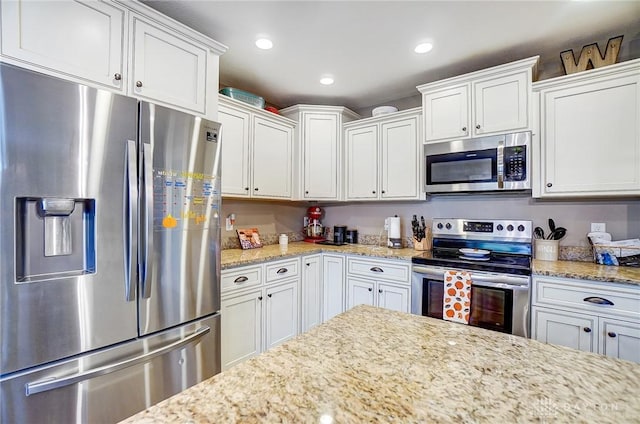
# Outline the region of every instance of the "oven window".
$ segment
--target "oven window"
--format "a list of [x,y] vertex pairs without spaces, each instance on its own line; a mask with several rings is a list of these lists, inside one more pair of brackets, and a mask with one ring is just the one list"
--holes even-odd
[[496,148],[479,151],[433,155],[427,156],[427,184],[442,184],[461,183],[484,182],[493,182],[497,181],[497,165]]
[[498,289],[476,286],[472,286],[471,301],[471,311],[469,323],[471,325],[506,333],[512,333],[513,292],[510,290]]
[[425,279],[424,282],[422,303],[423,307],[422,315],[442,319],[443,315],[443,305],[444,285],[442,281],[429,280]]

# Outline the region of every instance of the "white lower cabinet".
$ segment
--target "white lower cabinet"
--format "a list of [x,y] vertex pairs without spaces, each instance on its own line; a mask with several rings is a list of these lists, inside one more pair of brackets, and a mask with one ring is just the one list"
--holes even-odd
[[322,287],[322,318],[323,322],[345,311],[345,259],[344,255],[332,254],[323,254],[322,277],[323,284]]
[[262,315],[263,295],[262,290],[256,290],[239,295],[224,297],[221,302],[221,324],[222,370],[227,369],[249,358],[258,354],[262,351]]
[[247,359],[273,347],[297,335],[299,331],[299,318],[300,305],[298,296],[300,283],[300,258],[274,261],[263,264],[235,268],[222,271],[221,326],[221,347],[222,369],[225,370]]
[[266,288],[265,341],[265,351],[291,338],[295,337],[298,333],[298,287],[301,280],[297,279],[296,280]]
[[398,261],[366,259],[347,257],[347,274],[346,281],[347,289],[346,310],[361,304],[366,304],[408,313],[410,309],[411,293],[410,264]]
[[316,254],[302,257],[302,271],[301,294],[301,332],[307,331],[322,322],[322,254]]
[[542,342],[561,345],[588,352],[594,352],[613,357],[640,363],[640,292],[637,287],[622,284],[606,283],[584,280],[534,276],[532,298],[532,338]]

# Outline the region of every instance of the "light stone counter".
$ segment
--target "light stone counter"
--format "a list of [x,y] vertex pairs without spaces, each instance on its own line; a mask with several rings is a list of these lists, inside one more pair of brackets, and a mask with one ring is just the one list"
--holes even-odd
[[637,422],[640,417],[640,365],[629,362],[454,323],[367,306],[358,306],[297,337],[129,418],[128,423],[358,423],[366,422],[423,423],[445,422],[492,423],[549,422],[558,423],[618,423]]
[[611,266],[601,265],[589,262],[565,261],[551,261],[533,260],[532,269],[533,274],[565,278],[573,278],[609,282],[622,283],[640,286],[640,268],[617,266]]
[[418,252],[411,248],[395,249],[371,245],[367,245],[349,244],[341,246],[320,245],[312,243],[302,242],[294,242],[288,244],[287,249],[281,249],[279,245],[268,245],[261,248],[244,250],[240,249],[225,249],[221,251],[221,268],[224,269],[240,266],[253,264],[303,255],[325,252],[332,252],[345,254],[369,256],[391,259],[400,259],[410,262],[412,256],[416,255]]

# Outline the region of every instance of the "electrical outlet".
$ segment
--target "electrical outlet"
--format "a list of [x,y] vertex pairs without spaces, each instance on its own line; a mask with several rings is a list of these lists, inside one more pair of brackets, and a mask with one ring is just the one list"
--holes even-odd
[[591,223],[591,232],[606,232],[606,223]]

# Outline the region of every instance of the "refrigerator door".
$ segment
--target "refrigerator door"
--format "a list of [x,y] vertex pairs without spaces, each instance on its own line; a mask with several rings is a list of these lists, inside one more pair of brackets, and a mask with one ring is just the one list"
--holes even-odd
[[139,335],[148,334],[216,312],[220,309],[220,230],[219,221],[220,199],[220,144],[218,140],[219,124],[149,103],[140,102],[140,111],[141,201],[139,283],[140,300]]
[[136,337],[135,266],[136,242],[128,237],[136,232],[136,202],[128,202],[129,195],[136,197],[135,143],[137,102],[132,99],[2,64],[0,68],[0,201],[0,247],[1,375],[106,346]]
[[111,423],[120,421],[197,383],[220,372],[220,315],[217,315],[174,329],[56,364],[16,374],[0,380],[0,423]]

